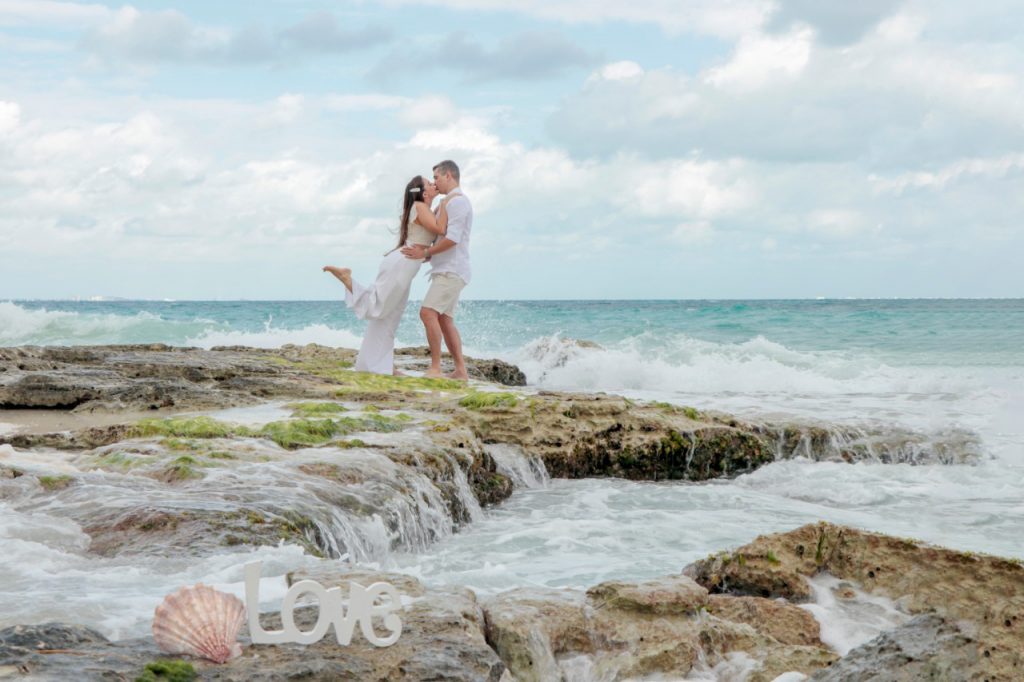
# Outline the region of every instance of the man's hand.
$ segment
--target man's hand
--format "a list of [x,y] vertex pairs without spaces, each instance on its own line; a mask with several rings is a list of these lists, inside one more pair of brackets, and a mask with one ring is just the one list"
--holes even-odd
[[400,253],[411,259],[420,260],[424,258],[426,254],[427,247],[420,245],[410,245],[402,248]]

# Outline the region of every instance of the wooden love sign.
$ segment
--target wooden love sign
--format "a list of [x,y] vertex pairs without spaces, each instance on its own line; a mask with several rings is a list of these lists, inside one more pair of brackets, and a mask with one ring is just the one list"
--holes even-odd
[[[402,620],[395,612],[401,610],[400,595],[393,585],[381,581],[366,587],[352,581],[347,609],[344,604],[340,587],[325,588],[314,580],[304,580],[297,582],[288,589],[281,603],[282,631],[265,631],[259,622],[259,586],[261,562],[257,561],[245,564],[245,592],[250,636],[254,644],[277,644],[288,643],[313,644],[323,638],[330,626],[334,625],[336,639],[340,645],[349,645],[356,622],[360,624],[362,633],[369,642],[378,647],[392,646],[399,638],[402,631]],[[307,593],[315,595],[319,603],[318,619],[312,630],[302,631],[294,623],[294,606],[299,596]],[[373,628],[372,618],[376,616],[382,617],[384,627],[391,632],[385,637],[378,637]]]

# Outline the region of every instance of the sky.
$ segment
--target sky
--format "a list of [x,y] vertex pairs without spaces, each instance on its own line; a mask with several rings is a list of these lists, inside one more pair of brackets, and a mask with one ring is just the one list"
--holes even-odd
[[[396,238],[402,190],[409,179],[448,157],[458,162],[475,213],[471,244],[474,278],[463,294],[468,299],[636,299],[872,297],[1021,297],[1024,290],[1024,8],[1019,1],[900,0],[563,0],[141,1],[132,4],[46,0],[0,0],[0,300],[102,296],[162,299],[330,299],[340,292],[322,265],[348,266],[368,282]],[[418,278],[412,297],[422,296],[427,281]]]

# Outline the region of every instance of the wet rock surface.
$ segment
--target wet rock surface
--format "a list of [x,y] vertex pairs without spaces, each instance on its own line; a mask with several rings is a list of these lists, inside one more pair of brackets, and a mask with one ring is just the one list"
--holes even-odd
[[[200,679],[239,680],[311,679],[414,680],[432,679],[510,681],[577,679],[618,680],[706,675],[739,655],[748,663],[735,679],[768,682],[785,673],[799,673],[815,680],[1019,680],[1020,632],[1001,622],[1008,636],[997,637],[983,604],[1004,610],[1018,607],[1019,565],[992,557],[972,557],[973,565],[956,568],[955,551],[909,544],[906,540],[822,524],[764,537],[733,553],[738,586],[752,584],[742,576],[770,570],[805,574],[826,568],[841,574],[862,563],[865,571],[901,564],[906,577],[860,584],[874,594],[892,596],[907,611],[918,615],[840,656],[821,641],[818,621],[793,601],[721,593],[720,557],[690,566],[687,573],[638,582],[609,581],[586,590],[521,588],[480,599],[471,591],[460,587],[430,588],[412,576],[351,568],[334,561],[288,574],[289,585],[307,578],[348,593],[352,583],[390,582],[402,595],[403,635],[393,647],[374,648],[356,631],[349,646],[338,645],[331,629],[319,643],[308,645],[252,645],[243,626],[243,655],[221,666],[184,656]],[[135,679],[151,662],[164,658],[149,637],[111,642],[93,630],[78,625],[51,623],[0,629],[0,675],[15,679]],[[808,567],[797,547],[822,535],[834,543],[823,566]],[[301,630],[311,630],[319,614],[315,608],[298,607],[294,619]],[[945,605],[936,601],[944,591],[939,579],[962,582],[961,595]],[[261,614],[264,629],[279,629],[280,615]],[[777,561],[763,560],[768,547]]]
[[[240,546],[294,544],[315,556],[374,561],[395,548],[416,551],[480,518],[481,508],[507,500],[515,485],[487,450],[505,446],[541,461],[552,476],[701,481],[744,473],[782,458],[798,456],[835,461],[946,463],[973,461],[977,450],[970,434],[951,431],[938,442],[913,433],[824,425],[766,424],[664,403],[639,403],[616,396],[512,389],[526,382],[520,370],[499,360],[471,360],[472,383],[352,372],[355,351],[322,347],[186,349],[156,345],[61,348],[0,348],[0,422],[20,423],[7,415],[43,414],[38,424],[0,435],[0,497],[71,517],[89,537],[88,554],[103,556],[206,556]],[[351,647],[339,647],[330,637],[313,646],[252,647],[225,667],[191,661],[201,679],[465,679],[469,680],[630,679],[656,675],[684,676],[742,655],[751,660],[746,680],[766,681],[788,671],[860,680],[873,666],[898,679],[1023,679],[1024,577],[1019,563],[936,548],[917,542],[822,524],[772,536],[693,564],[683,574],[638,582],[611,581],[583,590],[521,589],[480,600],[468,589],[429,589],[412,578],[333,567],[309,576],[327,584],[391,580],[408,596],[406,633],[395,647],[378,650],[357,637]],[[0,676],[31,679],[135,679],[159,654],[150,638],[112,642],[80,625],[48,624],[0,631]],[[821,642],[818,622],[798,604],[812,598],[808,578],[824,571],[892,600],[917,618],[840,657]],[[194,414],[203,411],[268,405],[285,415],[252,425]],[[8,452],[67,465],[54,472],[21,456],[16,466],[1,463]],[[399,360],[411,370],[424,365],[423,349],[400,349]],[[311,627],[314,611],[306,608],[297,615],[301,627]],[[73,416],[70,421],[47,421],[46,415]]]
[[830,668],[817,672],[809,679],[820,682],[841,682],[895,680],[941,680],[951,682],[965,681],[972,679],[990,679],[987,665],[979,665],[977,643],[954,625],[933,614],[919,615],[907,623],[874,639],[850,652]]
[[730,654],[745,653],[761,662],[748,680],[770,680],[784,672],[810,672],[830,664],[838,657],[816,638],[816,624],[809,623],[801,644],[785,643],[768,634],[772,626],[747,613],[746,621],[730,619],[708,609],[708,592],[683,575],[636,583],[614,582],[600,584],[586,591],[522,589],[505,592],[483,603],[487,621],[487,637],[518,681],[539,681],[572,678],[602,680],[636,679],[654,675],[684,677],[698,665],[714,665]]
[[[963,679],[1024,680],[1024,566],[1018,561],[931,546],[926,543],[824,523],[806,525],[788,533],[763,536],[733,552],[724,552],[688,566],[684,573],[714,593],[752,595],[802,602],[812,599],[806,578],[824,571],[857,584],[870,593],[890,598],[909,614],[933,614],[950,624],[969,624],[962,634],[955,635],[947,628],[932,628],[958,651],[973,647],[973,655],[956,654],[949,659]],[[886,655],[887,662],[900,659],[899,646],[912,647],[913,639],[894,639],[871,655]],[[919,658],[911,658],[915,669],[928,670],[929,653],[922,650]],[[946,679],[914,677],[909,671],[906,676],[879,679]],[[914,633],[924,626],[919,623],[905,632]],[[973,640],[969,648],[964,637]]]

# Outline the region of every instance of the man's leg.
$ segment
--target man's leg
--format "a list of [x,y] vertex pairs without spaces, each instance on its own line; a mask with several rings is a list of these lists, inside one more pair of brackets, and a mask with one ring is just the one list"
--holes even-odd
[[449,352],[451,355],[455,365],[455,371],[449,377],[462,380],[468,380],[468,374],[466,369],[462,352],[462,347],[460,334],[452,317],[448,315],[439,315],[439,322],[440,329]]
[[437,311],[430,308],[421,307],[420,312],[420,316],[425,328],[427,340],[431,355],[431,363],[430,367],[426,373],[426,376],[433,377],[441,377],[441,353],[442,331],[439,319],[441,316]]

